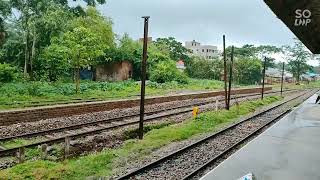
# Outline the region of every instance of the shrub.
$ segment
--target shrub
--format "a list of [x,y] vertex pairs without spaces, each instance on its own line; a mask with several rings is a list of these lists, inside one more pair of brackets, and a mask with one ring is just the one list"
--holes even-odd
[[238,59],[235,61],[234,70],[234,80],[240,84],[248,85],[260,82],[262,74],[261,72],[262,70],[262,64],[260,60],[259,59],[249,58],[241,58],[243,59]]
[[167,82],[176,81],[179,83],[186,83],[188,82],[188,78],[184,73],[179,71],[176,67],[176,63],[175,62],[170,60],[171,61],[159,62],[159,63],[155,65],[155,67],[151,69],[150,76],[150,80],[159,83],[163,83]]
[[210,79],[219,80],[223,70],[223,62],[217,59],[215,60],[208,60],[201,58],[197,57],[193,57],[189,63],[188,61],[186,71],[191,78],[204,79]]
[[17,68],[13,67],[8,64],[4,63],[5,64],[0,64],[0,82],[6,83],[11,82],[17,79],[18,75],[18,71]]

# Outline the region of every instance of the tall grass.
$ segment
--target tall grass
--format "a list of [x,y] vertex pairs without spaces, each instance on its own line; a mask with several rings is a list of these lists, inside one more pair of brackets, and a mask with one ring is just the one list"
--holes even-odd
[[[110,82],[99,82],[83,81],[80,86],[81,93],[76,95],[75,86],[73,83],[59,83],[37,82],[21,82],[0,84],[0,109],[5,109],[27,107],[27,106],[54,104],[60,102],[72,102],[78,100],[90,100],[94,99],[101,100],[112,99],[131,98],[139,96],[140,92],[140,86],[139,82],[132,81]],[[148,96],[157,95],[164,95],[170,92],[185,90],[209,90],[218,89],[223,87],[223,83],[219,81],[209,80],[199,80],[191,79],[188,84],[180,84],[176,82],[170,82],[161,84],[152,82],[147,82],[146,93]]]

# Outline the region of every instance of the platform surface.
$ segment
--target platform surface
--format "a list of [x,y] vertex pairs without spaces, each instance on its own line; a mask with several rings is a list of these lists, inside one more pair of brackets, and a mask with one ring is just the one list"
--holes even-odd
[[257,180],[320,180],[320,104],[314,104],[316,98],[315,94],[267,130],[231,156],[203,177],[200,180],[236,180],[249,173],[253,173]]

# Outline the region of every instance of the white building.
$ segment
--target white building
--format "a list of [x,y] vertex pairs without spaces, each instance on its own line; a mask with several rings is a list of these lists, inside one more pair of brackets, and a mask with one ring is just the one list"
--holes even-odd
[[194,39],[193,41],[189,41],[185,42],[185,46],[186,48],[191,50],[191,54],[193,55],[202,57],[206,59],[213,59],[219,57],[219,52],[217,48],[217,46],[207,45],[201,45],[201,43],[197,42]]

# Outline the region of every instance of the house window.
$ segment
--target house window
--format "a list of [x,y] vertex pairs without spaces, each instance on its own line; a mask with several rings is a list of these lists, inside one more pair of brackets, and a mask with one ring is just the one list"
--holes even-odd
[[202,49],[202,52],[204,52],[204,49]]

